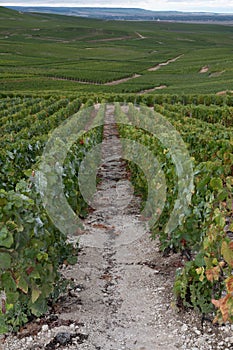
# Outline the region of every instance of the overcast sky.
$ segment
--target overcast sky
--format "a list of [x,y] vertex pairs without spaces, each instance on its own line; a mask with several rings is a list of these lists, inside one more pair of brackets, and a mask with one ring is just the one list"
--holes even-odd
[[191,0],[136,0],[132,1],[128,0],[68,0],[66,1],[58,0],[10,0],[0,0],[0,5],[5,6],[11,6],[15,5],[26,6],[66,6],[81,7],[85,6],[98,7],[132,7],[148,9],[153,10],[168,10],[191,11],[219,12],[228,13],[233,13],[233,0]]

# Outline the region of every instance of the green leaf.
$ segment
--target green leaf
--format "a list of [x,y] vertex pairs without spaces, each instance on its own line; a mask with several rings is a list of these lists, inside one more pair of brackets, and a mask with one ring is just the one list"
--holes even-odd
[[26,170],[23,171],[26,176],[29,177],[32,175],[32,170],[30,169]]
[[32,303],[35,303],[39,297],[41,293],[41,291],[37,288],[33,288],[32,293],[32,298],[31,296]]
[[223,187],[223,183],[221,179],[219,178],[212,178],[210,181],[210,186],[213,190],[217,190],[217,191],[222,189]]
[[222,228],[224,228],[224,227],[226,223],[224,216],[220,215],[219,215],[215,217],[215,221],[218,226]]
[[7,199],[5,198],[1,198],[0,196],[0,207],[6,205],[7,203]]
[[7,229],[11,232],[16,231],[18,230],[18,226],[14,221],[10,220],[9,219],[6,223],[6,225]]
[[2,270],[10,268],[11,264],[11,258],[10,254],[2,252],[1,254],[0,252],[0,267]]
[[36,257],[39,262],[42,261],[47,261],[48,259],[48,254],[44,252],[39,252]]
[[7,272],[2,273],[1,278],[2,285],[3,285],[6,292],[11,291],[16,291],[17,287],[17,286],[14,279],[13,278],[11,273],[7,271]]
[[227,209],[231,210],[232,212],[233,208],[233,200],[229,198],[229,200],[228,198],[226,202],[227,206]]
[[230,248],[227,242],[225,241],[223,241],[221,249],[221,254],[222,254],[224,259],[227,263],[229,266],[233,267],[233,250],[231,249]]
[[23,291],[23,293],[27,294],[28,292],[28,284],[25,278],[21,276],[20,277],[17,284],[18,288],[22,291]]
[[225,189],[223,189],[218,195],[218,199],[219,201],[223,201],[226,200],[229,194],[229,193],[230,192]]
[[38,300],[34,303],[30,305],[30,309],[33,315],[37,316],[38,317],[45,313],[47,310],[47,305],[46,300],[42,298],[38,298]]
[[41,289],[41,297],[43,296],[45,298],[49,297],[49,296],[54,289],[54,287],[53,283],[47,283],[43,285]]
[[6,153],[7,154],[9,158],[13,160],[14,159],[14,155],[11,151],[7,150]]
[[[8,307],[11,303],[13,305],[17,303],[19,299],[19,293],[17,292],[8,292],[7,295],[7,302],[8,304],[7,303]],[[11,306],[10,307],[11,309]]]
[[12,246],[13,242],[14,242],[12,233],[8,230],[6,226],[4,226],[0,231],[0,246],[7,247],[5,248],[10,248]]
[[226,178],[226,185],[229,190],[231,190],[233,186],[233,176],[230,176]]
[[75,256],[70,256],[67,258],[67,262],[71,265],[73,265],[77,263],[77,257]]
[[33,272],[30,273],[30,278],[32,279],[36,279],[34,280],[39,279],[40,279],[41,276],[40,275],[39,271],[38,271],[35,269],[31,271]]
[[197,267],[201,267],[205,265],[205,261],[203,255],[203,253],[199,253],[199,255],[198,253],[195,259],[195,263]]
[[8,328],[5,322],[5,319],[3,315],[0,315],[0,334],[3,334],[7,332],[8,330]]

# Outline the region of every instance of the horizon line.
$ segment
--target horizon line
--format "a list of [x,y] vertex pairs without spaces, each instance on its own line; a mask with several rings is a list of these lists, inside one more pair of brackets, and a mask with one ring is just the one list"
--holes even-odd
[[32,5],[34,4],[28,5],[16,4],[14,5],[0,4],[0,7],[23,7],[27,8],[31,7],[44,8],[89,8],[113,9],[125,9],[125,10],[129,9],[138,10],[142,10],[150,12],[170,12],[191,13],[195,13],[202,14],[200,13],[207,14],[223,14],[233,15],[233,12],[221,12],[213,10],[212,11],[208,10],[197,11],[195,10],[151,10],[140,7],[119,7],[108,5],[110,6],[100,6],[102,5],[94,6],[81,6],[65,5],[67,4],[61,5]]

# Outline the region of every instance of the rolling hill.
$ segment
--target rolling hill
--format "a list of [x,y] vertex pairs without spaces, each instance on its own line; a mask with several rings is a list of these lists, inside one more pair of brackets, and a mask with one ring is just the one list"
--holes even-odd
[[194,92],[207,93],[215,93],[223,91],[232,90],[233,68],[232,57],[233,27],[224,25],[179,23],[143,21],[113,21],[52,14],[26,13],[0,7],[0,74],[2,91],[20,91],[61,90],[101,92],[165,93],[190,93]]

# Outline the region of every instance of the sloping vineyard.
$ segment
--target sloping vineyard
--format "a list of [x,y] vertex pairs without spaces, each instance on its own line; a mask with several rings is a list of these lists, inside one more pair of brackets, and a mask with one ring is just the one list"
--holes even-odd
[[[127,115],[129,122],[133,119],[133,125],[138,127],[120,127],[122,137],[129,138],[142,143],[152,151],[161,164],[167,180],[167,200],[163,212],[158,221],[152,228],[153,236],[160,236],[161,246],[165,252],[174,251],[181,251],[188,261],[182,269],[178,270],[174,288],[178,303],[198,309],[204,314],[214,312],[214,305],[219,309],[215,320],[222,321],[232,320],[232,265],[233,252],[231,238],[226,234],[233,230],[232,219],[233,167],[233,145],[232,141],[233,129],[227,128],[219,123],[214,125],[191,117],[183,117],[180,113],[180,105],[172,106],[165,104],[153,106],[155,110],[161,112],[166,118],[179,132],[187,146],[194,165],[194,189],[191,204],[185,217],[182,217],[183,209],[180,213],[179,221],[180,225],[171,232],[166,231],[166,224],[172,212],[174,206],[181,206],[181,202],[175,200],[178,196],[178,180],[176,170],[174,166],[173,149],[164,149],[158,139],[141,129],[142,122],[149,125],[153,116],[146,110],[140,113],[132,106]],[[146,202],[148,193],[148,185],[145,177],[137,165],[130,162],[129,166],[132,174],[134,184]],[[155,124],[160,120],[155,118]],[[169,135],[168,128],[165,132]],[[118,113],[122,116],[122,110]]]
[[[49,218],[42,204],[42,200],[34,183],[35,173],[37,166],[37,162],[42,153],[50,132],[71,115],[79,111],[82,101],[77,98],[30,98],[2,99],[3,106],[1,120],[1,162],[0,215],[0,244],[1,276],[0,283],[1,297],[0,332],[5,332],[9,329],[14,330],[29,320],[32,315],[40,316],[47,310],[48,297],[56,299],[65,286],[60,278],[59,267],[62,263],[71,264],[76,262],[77,247],[66,242],[67,237],[56,229]],[[92,130],[74,144],[64,165],[63,173],[65,186],[64,190],[74,211],[78,207],[81,214],[85,215],[86,206],[77,188],[77,176],[76,171],[86,152],[94,145],[101,140],[102,134],[100,127]],[[56,185],[57,179],[56,174],[52,173],[51,180]],[[53,198],[56,202],[56,192]]]
[[[233,321],[233,279],[232,275],[233,259],[233,244],[229,234],[233,229],[233,96],[222,96],[202,95],[196,96],[115,94],[77,96],[71,94],[65,97],[52,95],[40,96],[0,96],[0,143],[1,147],[0,160],[0,276],[0,333],[16,329],[29,320],[33,315],[39,316],[47,310],[48,301],[56,299],[65,286],[59,272],[59,266],[64,263],[71,264],[76,262],[77,248],[68,243],[65,235],[55,228],[42,204],[42,200],[35,182],[35,175],[47,141],[52,132],[76,112],[78,117],[84,117],[86,106],[91,106],[85,123],[84,132],[70,148],[64,163],[62,174],[65,195],[73,211],[85,217],[87,206],[78,188],[78,173],[79,167],[87,152],[102,140],[102,126],[97,121],[101,121],[105,111],[105,103],[96,108],[94,104],[100,102],[115,103],[115,111],[121,138],[131,140],[148,150],[148,160],[151,154],[157,160],[165,177],[153,178],[153,164],[147,163],[147,171],[154,186],[148,186],[146,174],[142,171],[140,164],[146,163],[147,153],[141,154],[137,165],[133,158],[128,160],[132,183],[146,204],[150,192],[154,193],[148,206],[149,214],[154,214],[155,203],[159,205],[156,197],[159,181],[166,180],[166,200],[161,211],[157,211],[158,217],[152,224],[152,237],[159,237],[161,244],[161,250],[165,253],[180,251],[186,259],[184,267],[177,270],[174,288],[177,304],[195,308],[204,313],[216,313],[215,320],[220,322]],[[172,145],[180,140],[177,135],[181,137],[188,153],[180,154],[183,168],[182,182],[179,177],[179,168],[175,162],[173,152],[177,152],[178,143],[173,148],[169,147],[169,137]],[[46,170],[55,202],[59,195],[56,191],[59,174],[54,171],[55,164],[51,158],[51,165]],[[160,129],[168,143],[165,147],[160,138],[151,132],[162,119],[171,126],[170,130]],[[191,197],[186,191],[189,185],[185,173],[192,161],[194,186],[188,188],[193,192]],[[140,110],[134,106],[138,104],[142,105]],[[175,206],[177,215],[172,215]],[[127,102],[128,109],[123,109]],[[64,136],[63,142],[68,142]]]

